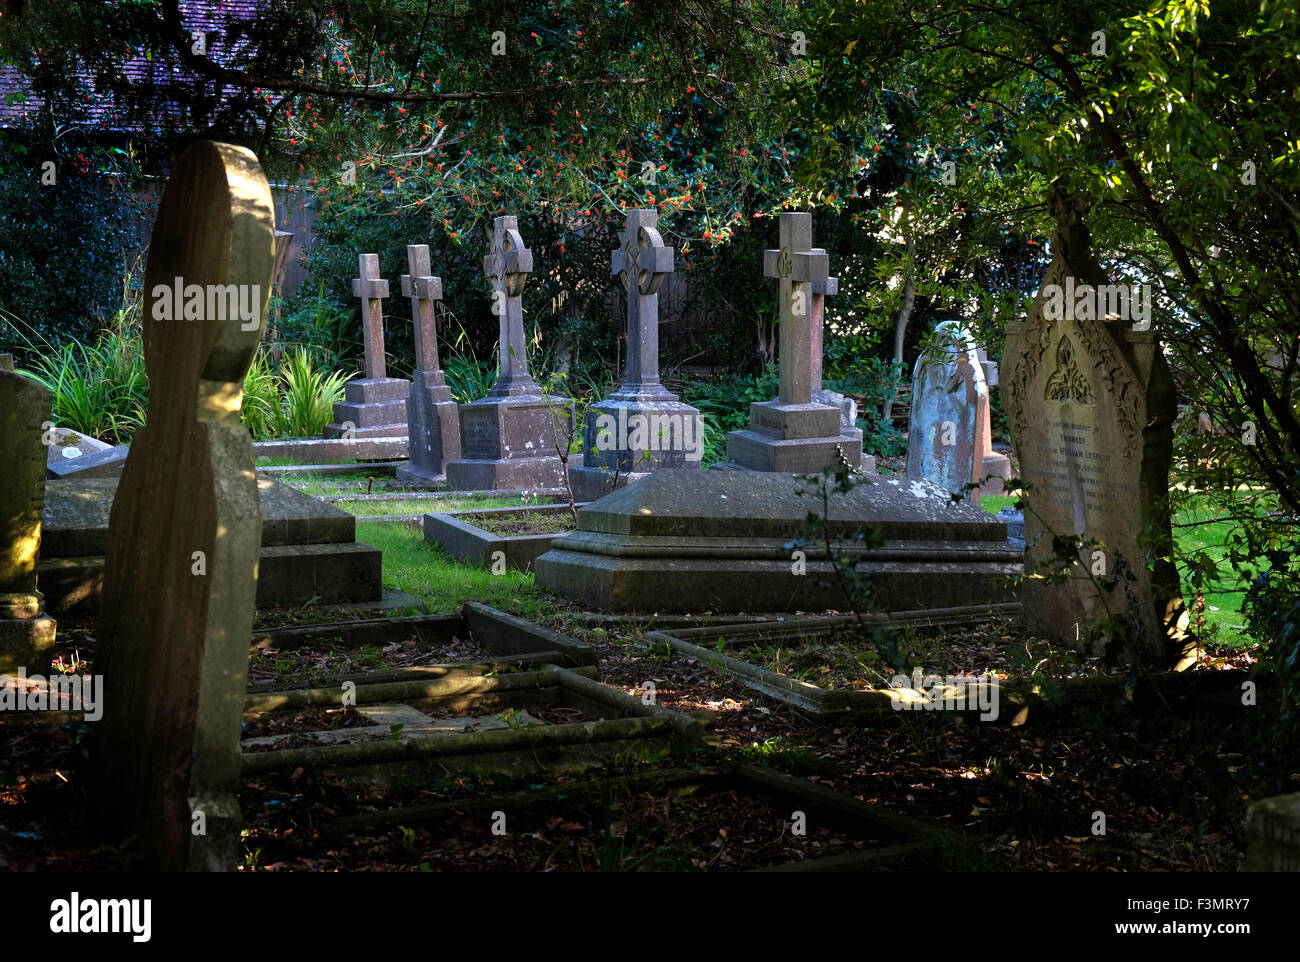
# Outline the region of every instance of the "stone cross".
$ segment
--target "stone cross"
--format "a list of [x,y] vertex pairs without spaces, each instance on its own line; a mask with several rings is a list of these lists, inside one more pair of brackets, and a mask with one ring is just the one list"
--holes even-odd
[[432,372],[440,369],[436,337],[434,302],[443,300],[442,279],[431,274],[430,252],[428,245],[407,245],[409,274],[401,274],[401,293],[410,299],[414,328],[416,369]]
[[651,395],[673,397],[659,382],[658,330],[658,290],[667,274],[673,271],[674,248],[665,246],[657,229],[658,211],[646,209],[632,209],[627,212],[626,225],[621,235],[622,247],[612,254],[612,274],[621,279],[626,292],[627,314],[627,360],[624,382],[619,394]]
[[816,393],[822,389],[824,350],[823,326],[824,318],[825,296],[838,294],[838,277],[828,277],[825,281],[812,283],[812,310],[811,343],[812,370],[811,381],[811,393]]
[[828,256],[825,250],[812,248],[812,214],[800,212],[785,212],[780,215],[780,249],[764,251],[764,274],[780,280],[779,308],[780,312],[780,379],[779,401],[784,404],[805,404],[810,403],[813,377],[812,344],[813,309],[811,284],[828,280]]
[[522,294],[527,277],[533,268],[532,251],[526,248],[518,231],[517,218],[512,215],[496,217],[489,235],[490,253],[483,259],[484,271],[493,289],[493,312],[499,316],[499,377],[489,396],[540,394],[540,389],[528,372],[522,313]]
[[[234,870],[239,859],[241,730],[262,531],[262,517],[252,443],[240,415],[243,382],[262,335],[273,274],[273,207],[270,188],[255,156],[245,148],[201,140],[188,148],[172,170],[153,228],[146,271],[142,334],[150,391],[146,424],[135,434],[112,507],[104,565],[96,670],[104,675],[102,719],[93,726],[89,777],[102,837],[115,844],[136,836],[150,870]],[[160,319],[155,292],[177,279],[207,288],[232,286],[251,295],[257,314],[251,327],[238,318]]]
[[378,254],[360,254],[359,259],[359,277],[352,279],[353,294],[362,301],[363,340],[366,378],[381,379],[386,377],[386,365],[384,347],[382,300],[390,295],[388,281],[379,276]]

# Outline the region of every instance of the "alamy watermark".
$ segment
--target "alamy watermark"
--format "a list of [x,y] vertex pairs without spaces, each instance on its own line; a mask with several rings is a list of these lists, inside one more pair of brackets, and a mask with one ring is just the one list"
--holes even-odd
[[159,284],[154,286],[152,314],[154,320],[239,320],[241,331],[255,331],[260,323],[261,294],[260,285],[211,284],[204,286],[197,284],[184,284],[183,278],[176,276],[173,285]]
[[626,409],[620,408],[617,415],[602,413],[594,420],[597,431],[595,446],[598,451],[684,451],[687,462],[702,460],[702,434],[698,417],[679,413],[667,414],[634,413],[629,417]]
[[895,675],[889,682],[890,689],[915,691],[915,697],[895,697],[892,704],[893,710],[955,711],[978,710],[982,721],[996,720],[999,714],[999,687],[997,677],[985,673],[981,675],[923,675],[921,668],[915,668],[911,676]]
[[1106,284],[1102,285],[1076,284],[1074,276],[1067,276],[1065,285],[1045,285],[1042,290],[1047,299],[1042,311],[1046,320],[1058,320],[1066,318],[1081,320],[1132,321],[1134,331],[1144,331],[1150,329],[1152,298],[1151,285]]
[[84,721],[98,721],[102,716],[102,696],[104,689],[103,675],[58,675],[47,678],[41,675],[27,675],[25,667],[19,667],[17,675],[6,674],[0,675],[0,711],[67,711],[84,709]]

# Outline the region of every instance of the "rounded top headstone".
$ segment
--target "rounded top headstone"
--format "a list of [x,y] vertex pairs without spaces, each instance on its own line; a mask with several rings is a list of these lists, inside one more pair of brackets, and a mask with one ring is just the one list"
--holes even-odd
[[151,404],[193,406],[196,402],[217,416],[238,411],[243,381],[261,337],[274,262],[274,209],[269,186],[255,155],[244,147],[203,140],[187,149],[172,171],[154,224],[146,272],[143,341],[151,392]]

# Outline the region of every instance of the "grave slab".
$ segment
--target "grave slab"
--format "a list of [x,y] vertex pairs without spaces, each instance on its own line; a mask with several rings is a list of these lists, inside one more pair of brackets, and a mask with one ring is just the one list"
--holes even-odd
[[[261,607],[307,603],[317,598],[320,604],[378,602],[382,597],[382,552],[355,540],[355,516],[270,479],[258,479],[256,489],[261,511],[260,569],[255,601]],[[40,572],[49,589],[53,611],[97,610],[105,555],[109,542],[110,511],[120,485],[116,479],[49,481],[46,485],[43,516],[48,541]]]
[[[788,474],[733,471],[704,472],[663,469],[642,482],[606,496],[579,511],[578,531],[559,538],[535,563],[535,583],[595,609],[644,613],[654,612],[843,610],[851,602],[839,585],[825,550],[816,543],[803,546],[804,559],[795,559],[791,543],[808,535],[808,513],[822,514],[821,502],[806,479]],[[1020,573],[1019,557],[1006,538],[1005,526],[975,506],[953,503],[945,492],[930,483],[872,478],[831,497],[829,535],[833,546],[854,558],[857,571],[870,576],[881,603],[893,608],[943,607],[1014,599],[1009,579]],[[853,538],[863,530],[880,532],[885,545],[868,549]]]

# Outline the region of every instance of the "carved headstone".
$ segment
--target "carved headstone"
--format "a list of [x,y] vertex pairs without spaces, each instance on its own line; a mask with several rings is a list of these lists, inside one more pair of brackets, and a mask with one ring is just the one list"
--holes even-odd
[[[231,870],[236,866],[241,817],[238,803],[241,721],[256,590],[262,521],[251,439],[240,418],[243,381],[261,336],[273,273],[273,206],[268,184],[255,156],[244,148],[206,141],[190,146],[173,169],[154,224],[146,273],[142,336],[151,390],[146,424],[137,432],[113,502],[105,561],[97,669],[105,674],[103,718],[92,731],[92,796],[110,842],[136,836],[151,868],[163,870]],[[239,290],[257,310],[252,320],[178,317],[158,297],[174,280],[179,284]]]
[[460,407],[461,458],[446,463],[447,487],[462,490],[514,489],[559,486],[563,481],[563,466],[555,448],[568,446],[573,420],[571,399],[553,394],[546,395],[528,372],[522,316],[522,295],[527,277],[533,267],[532,253],[522,241],[515,216],[498,216],[487,233],[491,252],[484,258],[484,271],[492,289],[492,310],[499,320],[499,376],[488,396]]
[[[1179,624],[1186,622],[1176,569],[1169,560],[1172,539],[1167,495],[1175,396],[1169,369],[1153,330],[1138,330],[1123,318],[1098,319],[1087,296],[1062,298],[1062,292],[1101,292],[1111,284],[1091,253],[1089,232],[1081,220],[1087,204],[1056,189],[1050,202],[1057,221],[1051,266],[1026,319],[1008,324],[1002,379],[1021,476],[1026,487],[1024,617],[1030,629],[1063,644],[1092,651],[1112,649],[1126,659],[1163,665],[1177,657],[1182,646]],[[1029,577],[1060,571],[1067,577],[1055,583]]]
[[446,463],[458,459],[461,452],[458,409],[439,363],[436,334],[435,305],[443,296],[441,278],[432,275],[429,247],[425,245],[407,245],[409,273],[401,276],[402,294],[410,299],[414,328],[416,367],[407,402],[409,461],[397,468],[397,477],[404,482],[432,484],[445,478]]
[[353,279],[353,294],[362,302],[362,325],[365,378],[351,380],[344,386],[345,400],[334,405],[334,421],[323,431],[324,437],[366,438],[373,437],[406,437],[408,432],[406,405],[410,384],[408,380],[387,377],[383,327],[383,299],[389,297],[389,282],[379,276],[378,254],[360,254],[359,259],[359,276]]
[[658,333],[658,289],[673,268],[673,248],[665,246],[657,229],[658,212],[646,209],[628,210],[620,247],[612,256],[612,272],[623,284],[627,306],[627,360],[624,381],[620,389],[590,408],[585,418],[584,465],[569,469],[575,497],[582,501],[594,500],[612,491],[616,472],[619,487],[662,467],[699,468],[703,450],[702,425],[699,410],[682,402],[659,382]]
[[987,375],[996,366],[985,360],[975,339],[957,323],[949,321],[937,326],[938,344],[918,358],[914,371],[908,446],[907,477],[931,480],[950,492],[966,494],[965,485],[972,483],[981,485],[968,493],[973,502],[978,503],[980,494],[1001,490],[1001,479],[1010,477],[1010,464],[1006,456],[993,453]]
[[814,387],[814,286],[828,283],[828,258],[825,250],[812,248],[812,216],[806,213],[790,212],[780,214],[780,249],[764,251],[764,273],[780,281],[778,302],[780,315],[779,347],[780,383],[777,400],[751,404],[750,429],[728,434],[728,459],[732,466],[754,470],[788,472],[816,472],[840,464],[843,458],[856,470],[862,466],[862,431],[841,426],[841,408],[815,402],[812,398]]
[[5,484],[0,489],[0,673],[12,673],[23,667],[30,674],[42,674],[48,670],[50,653],[55,640],[56,623],[43,611],[43,597],[37,589],[37,572],[41,543],[46,460],[44,438],[51,413],[52,394],[45,386],[14,372],[12,355],[0,355],[0,438],[5,454]]

